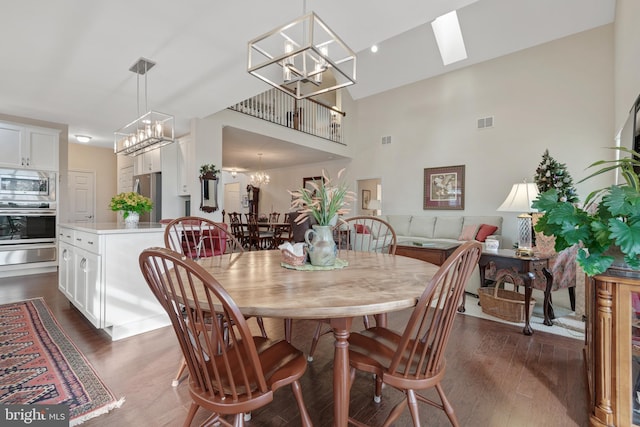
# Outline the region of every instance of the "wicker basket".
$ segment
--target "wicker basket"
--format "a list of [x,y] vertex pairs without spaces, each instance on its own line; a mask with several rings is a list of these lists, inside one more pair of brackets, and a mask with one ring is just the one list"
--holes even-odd
[[286,249],[280,249],[283,257],[283,261],[287,264],[295,266],[299,266],[305,264],[307,256],[306,247],[302,256],[297,256],[293,254],[293,253]]
[[[525,296],[517,292],[504,289],[500,289],[500,285],[504,284],[505,279],[515,280],[510,276],[505,274],[495,285],[495,287],[482,287],[478,289],[480,304],[484,313],[510,322],[525,323]],[[531,297],[529,311],[530,318],[536,301]]]

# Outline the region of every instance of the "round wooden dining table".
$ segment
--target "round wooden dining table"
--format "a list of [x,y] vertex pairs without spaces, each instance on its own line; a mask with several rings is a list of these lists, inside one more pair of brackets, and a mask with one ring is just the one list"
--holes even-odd
[[329,319],[335,337],[334,362],[334,425],[346,427],[348,423],[349,401],[349,380],[348,340],[353,317],[386,313],[415,306],[417,300],[439,267],[423,261],[407,257],[368,252],[343,251],[339,255],[340,259],[347,261],[348,265],[340,269],[321,271],[301,271],[282,267],[282,254],[277,250],[264,251],[251,251],[202,259],[197,261],[204,268],[226,289],[244,315],[298,319]]

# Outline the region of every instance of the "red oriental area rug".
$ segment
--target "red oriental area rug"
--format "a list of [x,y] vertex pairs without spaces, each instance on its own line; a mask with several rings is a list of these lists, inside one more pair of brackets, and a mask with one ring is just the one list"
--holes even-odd
[[0,305],[0,404],[66,404],[69,408],[71,426],[75,425],[119,407],[124,403],[124,397],[118,400],[102,381],[87,360],[62,329],[43,300],[39,298],[13,303]]

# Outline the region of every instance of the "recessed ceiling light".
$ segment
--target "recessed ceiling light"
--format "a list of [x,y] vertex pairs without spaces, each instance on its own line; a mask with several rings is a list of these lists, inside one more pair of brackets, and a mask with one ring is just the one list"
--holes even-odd
[[85,143],[89,142],[92,138],[92,137],[84,135],[75,135],[77,141],[81,143]]
[[435,19],[431,24],[442,59],[445,66],[449,64],[468,58],[456,11],[455,10]]
[[378,46],[376,45],[372,45],[371,47],[371,51],[372,53],[376,53],[378,50]]

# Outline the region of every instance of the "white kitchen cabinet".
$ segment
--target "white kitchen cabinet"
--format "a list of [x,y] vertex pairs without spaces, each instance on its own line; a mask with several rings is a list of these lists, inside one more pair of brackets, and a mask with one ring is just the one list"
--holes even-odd
[[81,232],[68,228],[60,227],[58,235],[59,239],[59,250],[60,256],[58,273],[59,277],[59,289],[80,312],[95,326],[99,328],[103,326],[102,306],[101,301],[104,297],[103,286],[100,275],[101,263],[101,258],[98,254],[98,236],[90,233]]
[[177,184],[177,194],[181,196],[190,196],[189,186],[191,170],[191,142],[190,137],[184,137],[178,140],[177,165],[177,173],[178,177]]
[[132,230],[119,223],[84,224],[60,224],[59,229],[59,248],[61,255],[59,273],[59,288],[76,308],[97,328],[105,330],[114,341],[169,325],[169,318],[150,290],[141,273],[138,262],[138,254],[147,247],[163,246],[164,229],[158,224]]
[[75,253],[74,248],[71,244],[60,240],[59,245],[59,252],[60,256],[59,261],[59,289],[71,302],[75,293],[74,260]]
[[22,126],[16,124],[6,123],[0,123],[0,166],[15,168],[25,168],[52,171],[58,171],[59,130],[34,127]]
[[74,259],[74,284],[75,288],[72,302],[76,307],[94,326],[98,327],[102,326],[103,317],[101,313],[102,307],[101,301],[104,296],[102,289],[104,285],[100,280],[101,256],[79,248],[75,248]]
[[161,150],[162,149],[158,148],[151,151],[143,153],[135,157],[134,158],[134,175],[137,175],[155,172],[161,172],[162,168],[161,159]]

